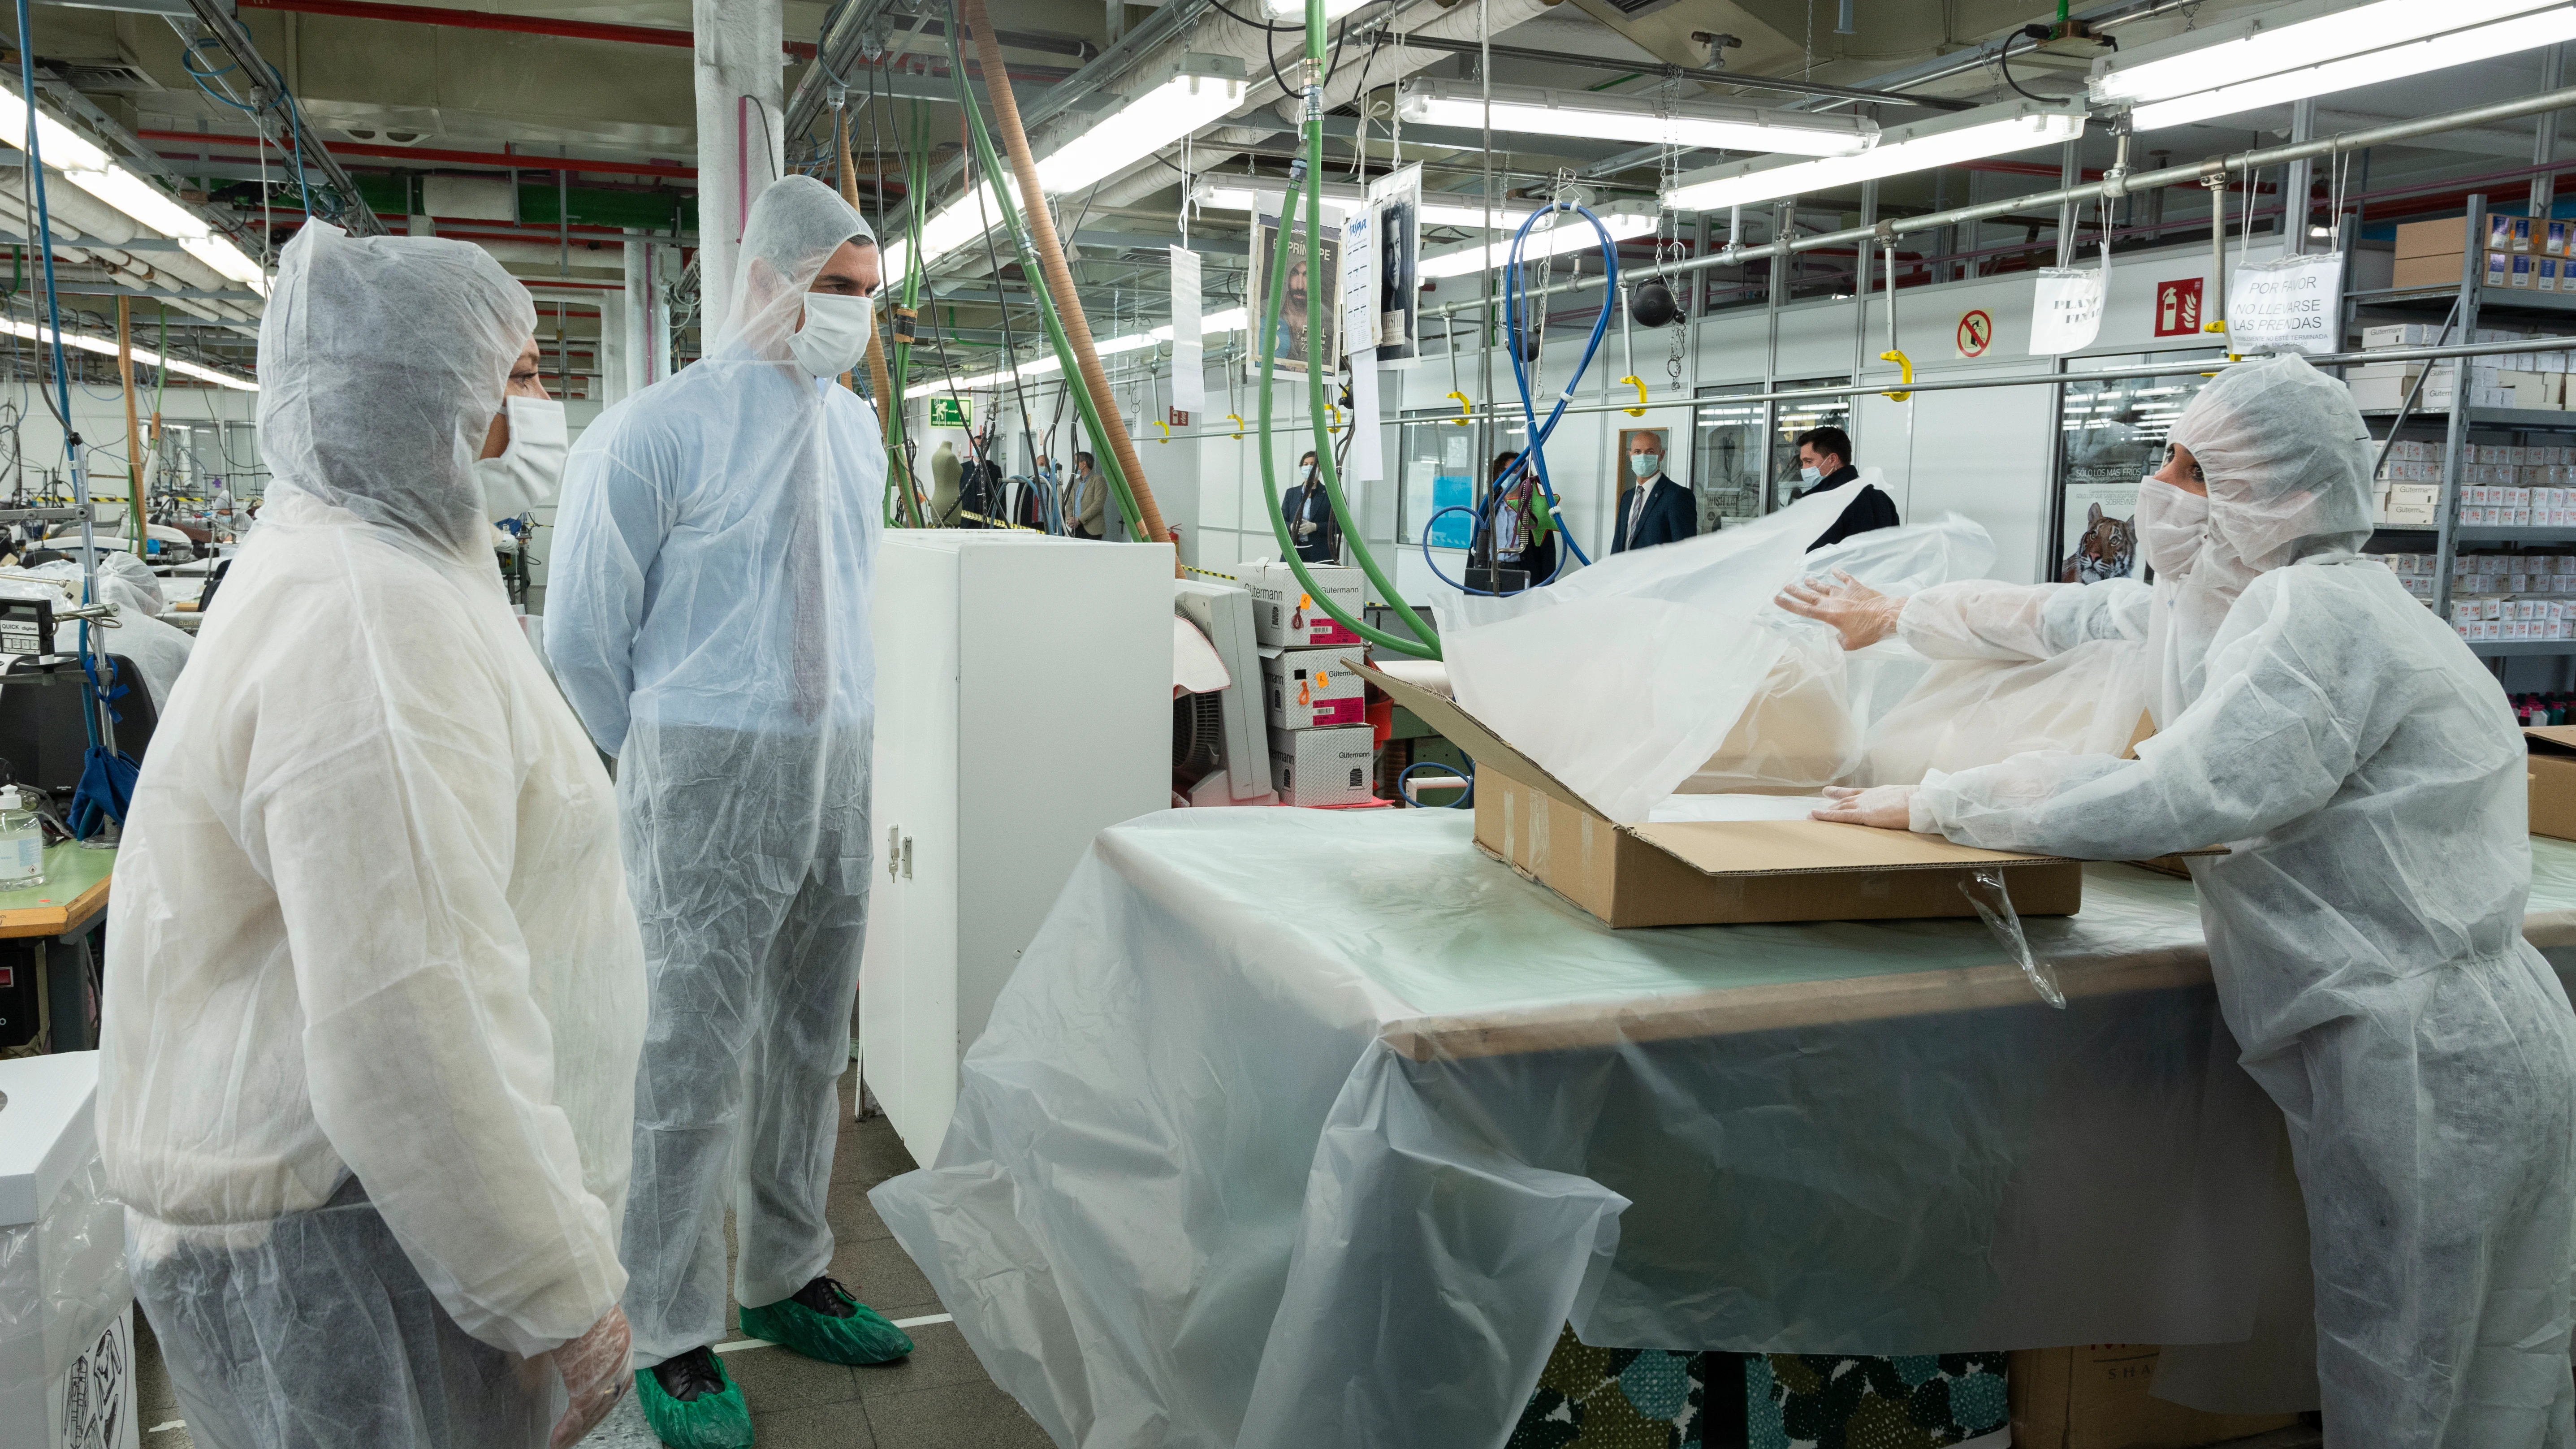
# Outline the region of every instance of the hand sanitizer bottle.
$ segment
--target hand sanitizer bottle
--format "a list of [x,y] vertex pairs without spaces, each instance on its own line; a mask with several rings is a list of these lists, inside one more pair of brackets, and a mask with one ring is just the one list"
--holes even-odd
[[0,786],[0,891],[40,886],[45,880],[43,827],[37,814],[26,806],[16,786]]

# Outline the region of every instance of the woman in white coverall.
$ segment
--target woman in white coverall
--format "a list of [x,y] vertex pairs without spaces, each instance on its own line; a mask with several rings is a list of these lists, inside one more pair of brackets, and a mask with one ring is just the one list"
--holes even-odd
[[[2571,1444],[2571,1269],[2576,1267],[2576,1024],[2558,978],[2520,931],[2530,872],[2523,745],[2496,682],[2452,631],[2358,549],[2370,532],[2368,437],[2346,389],[2293,356],[2230,368],[2196,398],[2173,428],[2168,467],[2142,486],[2151,562],[2244,579],[2205,647],[2169,629],[2168,674],[2196,684],[2132,759],[2041,751],[1907,785],[1846,792],[1818,818],[1943,834],[1962,843],[2102,859],[2140,858],[2225,842],[2230,854],[2191,861],[2222,1007],[2248,1069],[2284,1110],[2310,1221],[2321,1390],[2329,1445],[2513,1449]],[[1901,619],[1906,603],[1808,591],[1791,606],[1835,623],[1856,648]]]
[[112,1192],[126,1204],[128,1261],[196,1442],[219,1449],[458,1449],[571,1443],[596,1423],[628,1381],[617,1232],[628,1174],[634,1076],[645,1020],[641,943],[621,878],[612,790],[595,753],[519,631],[495,568],[478,457],[504,451],[494,420],[536,318],[523,288],[474,245],[423,238],[353,238],[311,221],[286,249],[262,325],[260,428],[272,479],[266,525],[243,549],[144,764],[117,867],[108,938],[98,1130]]

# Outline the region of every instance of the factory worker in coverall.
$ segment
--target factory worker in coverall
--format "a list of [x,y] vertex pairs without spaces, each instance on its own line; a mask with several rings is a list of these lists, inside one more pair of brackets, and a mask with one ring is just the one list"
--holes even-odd
[[734,1286],[744,1332],[830,1362],[876,1364],[909,1354],[911,1342],[826,1274],[835,1248],[825,1209],[867,910],[873,667],[868,606],[888,461],[873,409],[832,380],[864,357],[880,263],[869,228],[827,185],[792,175],[763,190],[746,221],[728,319],[700,361],[610,409],[582,435],[569,463],[547,598],[546,649],[561,684],[601,749],[614,755],[626,869],[646,944],[651,1014],[635,1096],[634,1179],[623,1236],[640,1400],[667,1444],[720,1446],[750,1442],[748,1409],[710,1348],[726,1334],[725,1210],[734,1209],[740,1247]]
[[[2222,1009],[2249,1071],[2284,1111],[2309,1217],[2319,1380],[2329,1447],[2524,1449],[2575,1444],[2570,1373],[2571,1270],[2576,1260],[2576,1021],[2557,976],[2520,933],[2530,874],[2524,746],[2495,681],[2455,633],[2358,548],[2370,533],[2369,440],[2347,390],[2293,355],[2230,368],[2197,396],[2171,430],[2168,462],[2141,490],[2142,541],[2159,573],[2230,581],[2234,597],[2201,643],[2199,618],[2154,628],[2163,648],[2197,656],[2162,661],[2180,695],[2132,760],[2041,751],[1903,786],[1841,792],[1820,818],[1940,834],[1970,845],[2102,859],[2142,858],[2224,842],[2230,854],[2191,860]],[[2027,590],[2006,589],[1986,610],[1935,600],[1936,634],[1968,629],[2035,648],[2052,600],[2105,586],[2056,585],[2031,609]],[[1909,602],[1809,587],[1790,606],[1837,624],[1851,647],[1908,627]],[[2189,594],[2154,601],[2177,614]]]
[[260,331],[260,424],[271,479],[264,527],[246,544],[171,696],[126,821],[110,909],[96,1124],[112,1193],[125,1203],[128,1262],[195,1442],[211,1449],[476,1449],[576,1441],[630,1384],[617,1235],[627,1185],[635,1067],[645,1025],[643,952],[621,875],[609,778],[518,627],[494,564],[483,466],[518,444],[508,425],[535,384],[534,310],[523,287],[473,244],[424,238],[354,238],[314,220],[286,246]]

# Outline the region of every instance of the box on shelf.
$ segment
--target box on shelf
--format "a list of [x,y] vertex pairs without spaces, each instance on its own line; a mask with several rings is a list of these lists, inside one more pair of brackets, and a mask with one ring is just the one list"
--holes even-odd
[[1311,807],[1363,804],[1372,799],[1374,729],[1365,723],[1358,726],[1288,730],[1274,727],[1269,730],[1269,745],[1274,784],[1281,805]]
[[2396,228],[2394,254],[2399,259],[2446,254],[2455,258],[2467,249],[2467,219],[2464,214],[2445,218],[2403,223]]
[[[1295,648],[1355,644],[1360,638],[1314,602],[1292,568],[1287,563],[1265,562],[1237,566],[1236,572],[1253,597],[1256,643]],[[1327,597],[1352,617],[1360,617],[1364,603],[1365,577],[1360,569],[1344,566],[1308,565],[1308,572]]]
[[2554,838],[2576,840],[2576,726],[2526,726],[2523,731],[2528,751],[2529,809],[2529,832]]
[[1368,680],[1465,752],[1476,763],[1475,839],[1481,849],[1614,927],[1958,916],[1975,913],[1963,888],[1981,868],[2001,870],[2012,905],[2021,916],[2073,914],[2081,905],[2082,870],[2076,861],[1962,847],[1941,838],[1807,820],[1618,824],[1596,812],[1569,788],[1446,698],[1371,668]]
[[2214,1415],[2150,1396],[2159,1348],[2152,1345],[2088,1345],[2083,1347],[2016,1350],[2007,1359],[2014,1449],[2188,1449],[2240,1439],[2297,1425],[2297,1416]]
[[1358,644],[1315,649],[1287,649],[1269,645],[1258,648],[1268,723],[1273,729],[1296,730],[1364,724],[1365,686],[1355,668],[1366,661],[1366,648]]

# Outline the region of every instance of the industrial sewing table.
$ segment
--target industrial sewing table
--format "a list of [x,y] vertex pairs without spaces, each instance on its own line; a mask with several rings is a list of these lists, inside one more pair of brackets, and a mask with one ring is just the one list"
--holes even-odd
[[[1066,886],[965,1062],[957,1112],[932,1167],[881,1185],[872,1197],[995,1378],[1061,1441],[1428,1447],[1502,1442],[1565,1322],[1593,1345],[1884,1355],[2100,1343],[2278,1345],[2308,1321],[2303,1216],[2278,1112],[2242,1070],[2220,1016],[2190,884],[2128,865],[2088,865],[2082,913],[2022,923],[2070,999],[2049,1009],[1975,919],[1613,930],[1477,851],[1464,813],[1199,810],[1152,815],[1103,832]],[[2576,846],[2535,839],[2534,943],[2576,960]]]
[[[96,1045],[90,1012],[94,934],[107,909],[117,851],[60,842],[45,851],[46,881],[42,886],[0,891],[0,970],[10,978],[0,982],[0,1034],[10,1045],[28,1038],[18,1030],[21,1013],[34,1012],[51,1025],[53,1051],[89,1050]],[[27,981],[15,979],[19,971],[30,973]]]

